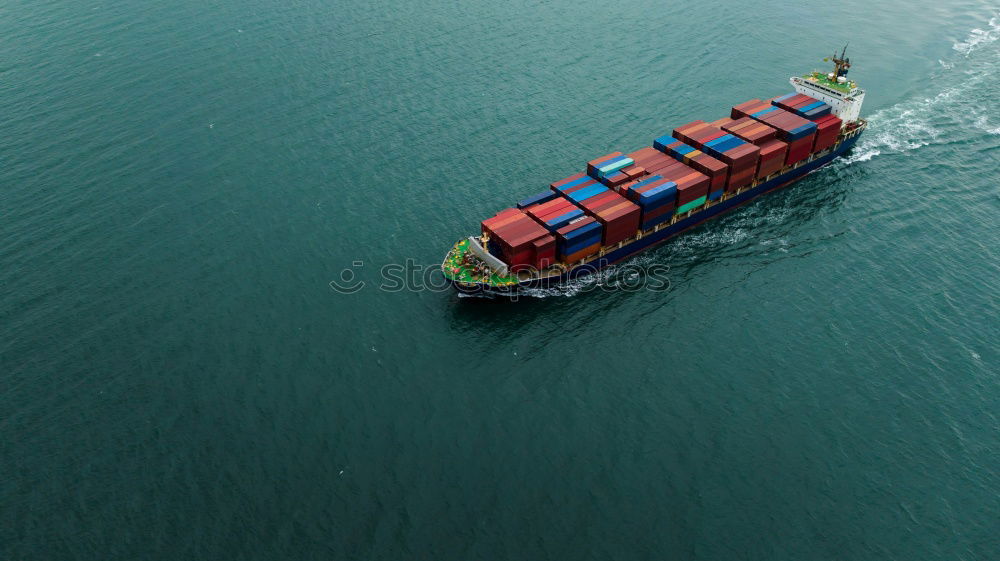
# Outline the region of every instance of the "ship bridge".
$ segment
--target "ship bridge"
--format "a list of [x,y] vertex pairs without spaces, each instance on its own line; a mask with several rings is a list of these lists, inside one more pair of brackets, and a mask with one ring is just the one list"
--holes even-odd
[[834,62],[835,66],[834,71],[826,74],[817,71],[801,76],[794,76],[789,79],[796,92],[807,95],[831,105],[833,114],[837,115],[845,124],[858,121],[865,94],[864,90],[859,88],[856,83],[846,77],[851,66],[850,59],[846,57],[846,45],[839,56],[835,54],[825,60]]

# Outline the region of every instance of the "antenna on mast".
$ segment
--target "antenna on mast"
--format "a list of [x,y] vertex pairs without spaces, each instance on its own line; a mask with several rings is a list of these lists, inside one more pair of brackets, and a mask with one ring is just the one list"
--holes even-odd
[[846,57],[846,49],[849,44],[848,42],[843,48],[839,57],[835,52],[832,59],[835,64],[834,80],[846,75],[851,66],[849,58]]

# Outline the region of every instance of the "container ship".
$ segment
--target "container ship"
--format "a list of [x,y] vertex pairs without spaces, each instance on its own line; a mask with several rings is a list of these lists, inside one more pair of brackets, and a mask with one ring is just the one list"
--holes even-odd
[[789,78],[794,91],[768,100],[753,99],[733,106],[728,117],[709,122],[699,120],[676,127],[647,146],[630,153],[615,152],[590,160],[583,171],[551,183],[549,189],[524,199],[482,221],[480,234],[457,241],[441,264],[444,275],[459,291],[470,293],[516,294],[522,288],[550,287],[598,271],[658,245],[688,229],[776,189],[791,184],[849,151],[868,124],[859,116],[865,93],[847,75],[851,65],[845,49],[831,57],[835,69]]

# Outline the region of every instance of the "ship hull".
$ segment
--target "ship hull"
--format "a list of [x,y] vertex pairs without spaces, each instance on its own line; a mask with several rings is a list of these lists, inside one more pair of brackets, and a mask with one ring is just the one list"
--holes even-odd
[[713,205],[620,247],[610,250],[594,261],[569,268],[564,274],[526,279],[512,285],[499,287],[481,283],[465,283],[448,279],[458,291],[468,294],[486,293],[500,295],[514,295],[526,288],[545,288],[559,285],[568,281],[592,274],[606,267],[616,264],[658,245],[706,221],[744,205],[765,194],[796,182],[808,174],[827,165],[854,147],[862,130],[840,142],[830,153],[802,165],[772,179],[720,201]]

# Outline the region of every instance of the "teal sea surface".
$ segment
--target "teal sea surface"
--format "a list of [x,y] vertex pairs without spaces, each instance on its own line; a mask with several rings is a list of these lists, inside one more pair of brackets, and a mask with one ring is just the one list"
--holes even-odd
[[[440,1],[85,2],[9,0],[0,8],[0,560],[795,560],[997,560],[1000,551],[1000,6],[983,0],[862,2]],[[616,271],[512,301],[467,298],[436,289],[381,290],[383,266],[434,266],[457,238],[478,232],[480,220],[611,151],[638,149],[682,122],[720,119],[734,103],[788,93],[788,76],[828,67],[821,59],[846,43],[871,125],[852,152],[817,173],[631,260],[632,269],[668,268],[668,290],[627,290]],[[350,295],[332,290],[332,281],[365,284]],[[441,279],[412,270],[415,286]]]

